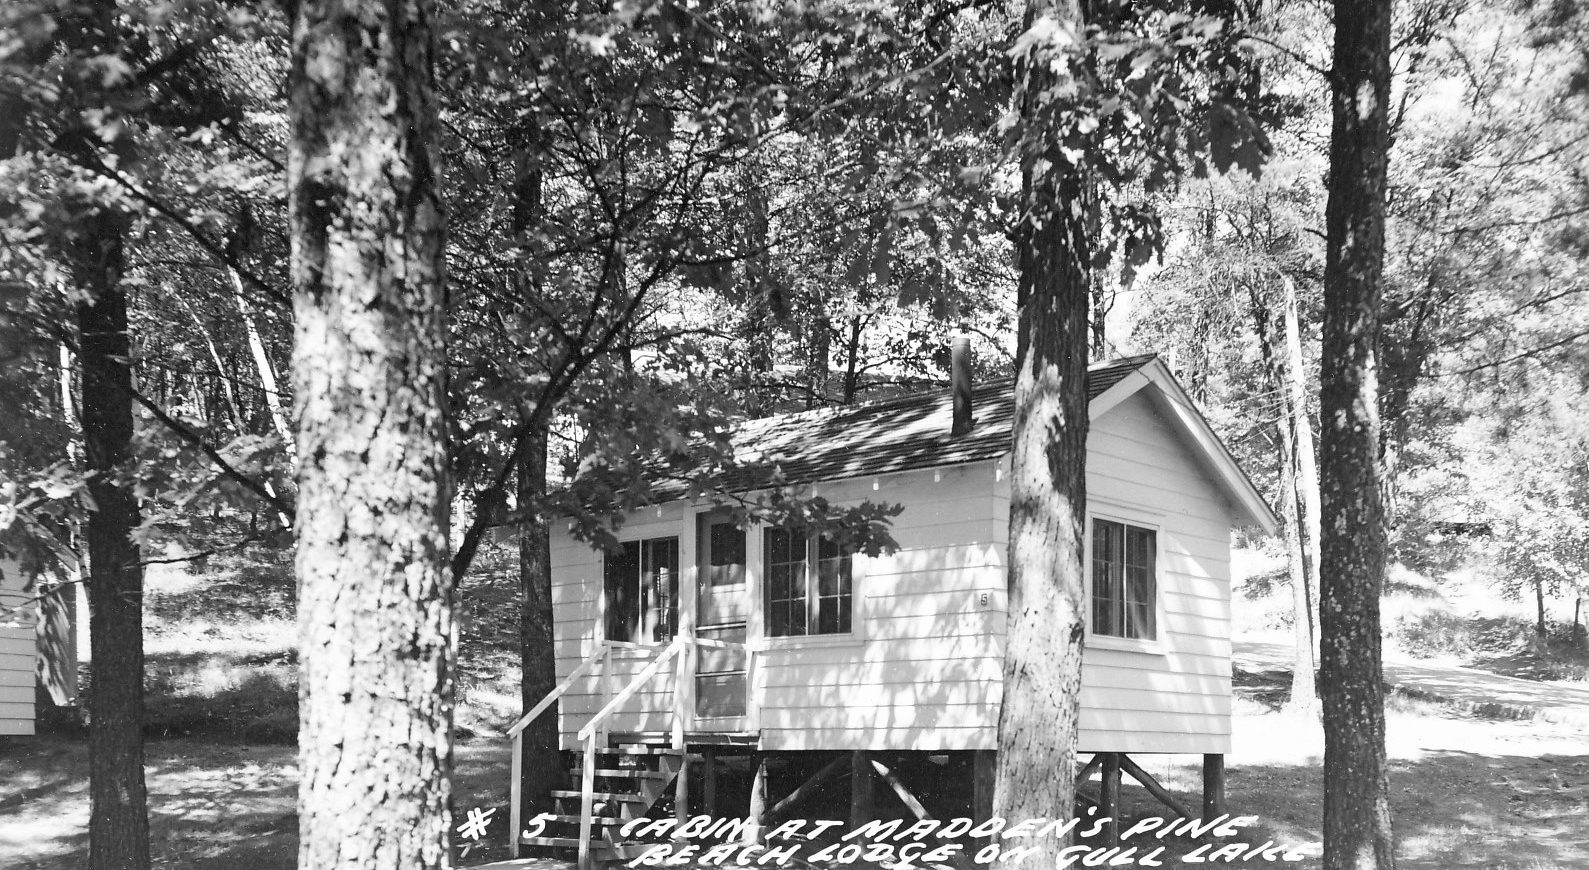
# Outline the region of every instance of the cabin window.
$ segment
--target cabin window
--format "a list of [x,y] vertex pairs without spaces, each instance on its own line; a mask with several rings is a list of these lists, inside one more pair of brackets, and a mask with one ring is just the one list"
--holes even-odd
[[604,586],[606,598],[606,640],[630,642],[649,642],[670,640],[676,632],[678,619],[678,541],[676,537],[664,537],[621,543],[617,551],[606,553],[604,569]]
[[1092,550],[1092,634],[1151,640],[1156,638],[1156,534],[1154,530],[1096,518],[1093,523]]
[[852,557],[836,543],[821,536],[809,536],[802,530],[768,529],[766,535],[767,613],[766,625],[768,636],[795,636],[850,633],[852,622]]

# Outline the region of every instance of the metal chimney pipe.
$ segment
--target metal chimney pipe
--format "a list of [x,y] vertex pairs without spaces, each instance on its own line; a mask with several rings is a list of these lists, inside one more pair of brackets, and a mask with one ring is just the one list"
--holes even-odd
[[951,346],[951,387],[953,410],[952,434],[957,436],[969,433],[973,428],[971,357],[969,336],[959,335],[953,338]]

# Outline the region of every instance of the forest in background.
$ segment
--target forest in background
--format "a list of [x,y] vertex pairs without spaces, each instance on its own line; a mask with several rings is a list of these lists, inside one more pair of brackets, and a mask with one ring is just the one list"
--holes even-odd
[[[431,56],[409,112],[432,106],[433,154],[412,159],[406,229],[434,247],[435,366],[424,373],[446,416],[430,422],[451,489],[438,590],[461,582],[492,535],[519,534],[526,699],[539,698],[552,679],[536,640],[550,635],[542,516],[562,511],[599,544],[626,510],[648,502],[646,467],[690,468],[688,493],[717,498],[713,477],[736,464],[724,432],[737,420],[907,393],[944,382],[951,335],[972,335],[981,377],[1013,376],[1029,340],[1034,251],[1066,250],[1067,338],[1094,357],[1161,353],[1285,519],[1299,654],[1310,656],[1322,574],[1322,402],[1332,127],[1332,11],[1325,3],[1099,3],[1078,21],[1034,3],[1036,22],[992,3],[618,4],[612,7],[446,3],[425,20]],[[0,14],[0,409],[0,526],[38,589],[83,582],[96,521],[120,527],[119,563],[193,562],[249,544],[285,551],[298,537],[307,355],[330,345],[292,300],[354,255],[313,232],[315,212],[339,201],[288,183],[305,165],[376,157],[307,137],[323,94],[292,89],[332,59],[294,51],[290,20],[306,8],[197,1],[108,4],[17,2]],[[1472,549],[1495,561],[1507,592],[1538,602],[1538,634],[1548,635],[1547,610],[1580,599],[1589,562],[1589,305],[1589,86],[1585,23],[1574,4],[1428,1],[1399,4],[1390,33],[1377,412],[1390,558],[1428,572]],[[131,752],[141,724],[141,580],[124,571],[95,606],[96,643],[127,652],[119,694],[100,692],[100,723],[122,720],[115,752]],[[833,506],[797,497],[733,502],[742,515],[855,531],[854,547],[885,546],[888,505]],[[1052,203],[1034,207],[1032,180],[1067,166]],[[1312,661],[1297,666],[1292,698],[1306,704]],[[105,801],[142,789],[107,778]],[[325,437],[350,428],[333,408]],[[1565,639],[1582,641],[1576,606]]]

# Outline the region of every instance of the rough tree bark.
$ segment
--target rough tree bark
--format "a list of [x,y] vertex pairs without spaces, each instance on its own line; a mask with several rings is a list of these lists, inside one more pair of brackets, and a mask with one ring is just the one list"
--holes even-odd
[[753,419],[764,417],[774,412],[779,395],[773,374],[777,322],[784,319],[785,307],[781,290],[772,274],[769,251],[769,206],[763,178],[757,175],[758,165],[748,157],[742,164],[740,175],[743,198],[742,228],[744,236],[740,253],[743,260],[744,275],[743,322],[739,330],[747,348],[741,401],[746,414]]
[[[556,687],[550,557],[549,522],[540,510],[525,513],[520,528],[520,564],[521,600],[520,645],[523,710],[527,711]],[[558,707],[556,703],[523,731],[524,746],[522,796],[527,817],[552,809],[551,789],[559,787],[563,767],[559,752]],[[544,428],[530,435],[518,471],[518,505],[540,505],[546,493],[547,438]]]
[[1324,333],[1321,366],[1321,695],[1325,720],[1324,807],[1324,867],[1328,870],[1363,870],[1395,867],[1385,756],[1379,599],[1385,574],[1386,541],[1376,369],[1382,295],[1386,177],[1390,144],[1388,122],[1391,4],[1386,0],[1334,0],[1335,42],[1331,76],[1333,118],[1327,205]]
[[432,92],[431,10],[427,0],[306,0],[297,9],[289,77],[291,136],[288,167],[295,319],[293,370],[299,464],[296,568],[299,580],[300,704],[299,867],[303,870],[346,868],[447,868],[456,593],[449,567],[442,220],[434,177],[436,110]]
[[[548,436],[544,423],[528,433],[517,471],[518,489],[516,503],[521,514],[519,561],[521,602],[520,643],[522,710],[527,711],[556,687],[550,559],[550,524],[542,509],[547,489]],[[560,786],[563,766],[559,755],[558,706],[556,702],[523,732],[524,748],[521,791],[526,817],[553,809],[551,790]],[[535,155],[540,133],[531,127],[521,130],[513,149],[514,177],[510,231],[521,243],[536,227],[542,211],[543,174]],[[522,271],[517,289],[525,295],[539,292],[526,277],[528,269]]]
[[[1011,478],[1008,623],[999,724],[993,813],[1008,819],[1036,818],[1065,819],[1073,815],[1075,751],[1079,712],[1084,603],[1085,456],[1088,416],[1085,384],[1088,341],[1091,183],[1054,149],[1023,160],[1023,224],[1018,242],[1020,298]],[[1053,86],[1047,63],[1024,63],[1022,70],[1022,111],[1030,118],[1036,101]],[[1028,7],[1029,21],[1049,14],[1079,24],[1083,15],[1075,0],[1034,0]],[[1056,838],[1030,842],[1038,849],[1019,863],[1029,868],[1054,868],[1064,842]]]
[[88,558],[92,682],[88,700],[91,809],[88,864],[91,870],[141,870],[150,866],[142,729],[144,715],[142,609],[143,577],[141,554],[130,534],[141,522],[135,494],[112,479],[110,472],[129,459],[134,426],[127,298],[120,283],[127,218],[115,211],[99,208],[78,223],[72,245],[74,277],[88,298],[77,306],[81,380],[80,422],[92,501],[84,529]]

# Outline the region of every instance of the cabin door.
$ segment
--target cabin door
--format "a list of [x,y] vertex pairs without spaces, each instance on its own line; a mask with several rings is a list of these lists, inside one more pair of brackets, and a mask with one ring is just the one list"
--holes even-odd
[[[698,574],[696,635],[699,639],[745,644],[749,594],[746,568],[747,532],[736,526],[726,514],[708,512],[697,517]],[[743,651],[698,648],[695,672],[695,717],[697,729],[709,731],[741,731],[745,729],[747,704],[746,655]]]

